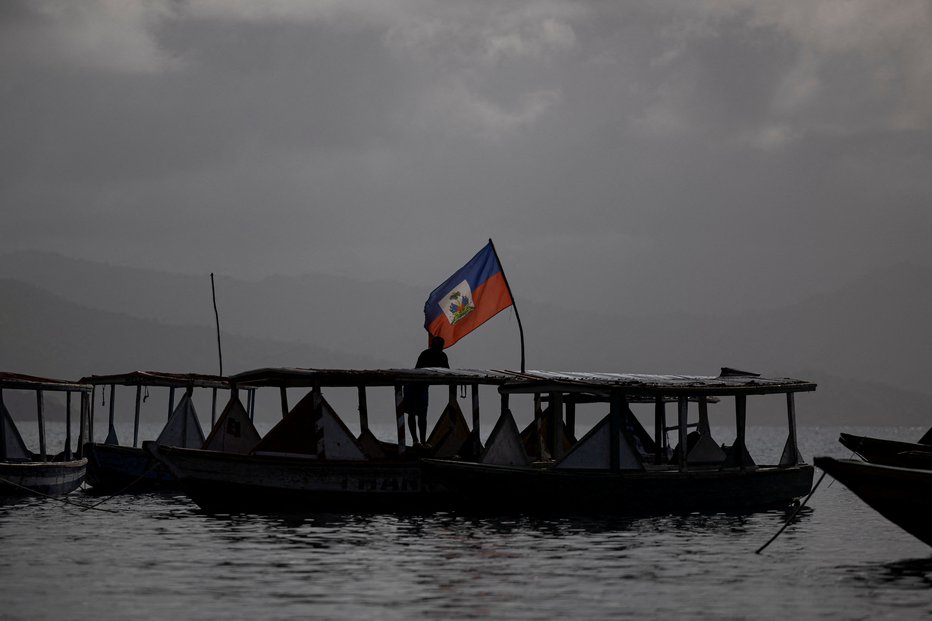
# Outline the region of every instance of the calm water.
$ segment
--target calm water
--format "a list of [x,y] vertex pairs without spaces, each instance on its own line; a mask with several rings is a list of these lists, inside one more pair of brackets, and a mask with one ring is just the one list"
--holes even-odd
[[[660,617],[665,618],[786,618],[904,619],[932,617],[932,550],[880,518],[839,484],[826,477],[799,520],[759,556],[754,553],[782,525],[782,511],[741,516],[672,516],[639,520],[535,519],[483,519],[447,514],[418,515],[208,516],[182,496],[148,495],[118,497],[89,512],[57,501],[31,500],[0,508],[0,619],[126,619],[132,616],[157,619],[422,619],[473,618],[515,619]],[[836,440],[840,429],[802,428],[801,449],[808,462],[813,454],[850,455]],[[769,429],[750,438],[752,455],[777,453],[785,437],[784,430]],[[844,429],[913,441],[923,429]],[[99,500],[79,492],[68,499],[87,504]]]

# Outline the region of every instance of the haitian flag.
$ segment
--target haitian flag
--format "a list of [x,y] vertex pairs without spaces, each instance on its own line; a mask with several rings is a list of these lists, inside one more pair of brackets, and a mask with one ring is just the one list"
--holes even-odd
[[514,303],[496,253],[491,241],[465,265],[431,293],[425,305],[425,327],[431,336],[440,336],[445,340],[445,348],[450,347],[460,339],[498,313]]

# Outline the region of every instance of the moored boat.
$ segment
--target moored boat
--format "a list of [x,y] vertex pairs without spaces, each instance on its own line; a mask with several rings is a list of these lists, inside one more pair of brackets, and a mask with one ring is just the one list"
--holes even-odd
[[[80,453],[92,388],[85,384],[19,374],[2,372],[0,376],[0,498],[34,495],[44,495],[53,496],[66,494],[78,488],[85,479],[87,461]],[[39,453],[28,449],[7,407],[3,394],[12,392],[31,392],[35,394],[38,429]],[[44,397],[46,392],[65,393],[66,432],[63,451],[52,455],[47,451],[45,418],[46,414]],[[80,395],[80,404],[78,453],[72,452],[71,443],[73,394]]]
[[815,457],[814,464],[823,470],[845,486],[867,504],[890,521],[928,545],[932,546],[932,468],[907,468],[825,457]]
[[904,442],[844,433],[840,433],[839,442],[862,458],[866,462],[884,465],[907,467],[914,467],[932,463],[932,428],[915,443]]
[[[134,493],[160,489],[171,489],[177,487],[177,480],[165,467],[139,445],[141,404],[148,398],[149,388],[168,389],[167,421],[155,441],[161,444],[186,447],[201,448],[205,439],[193,401],[193,390],[198,389],[211,389],[212,421],[216,418],[217,391],[227,389],[229,384],[225,377],[211,375],[135,371],[123,374],[95,375],[83,378],[82,382],[105,390],[109,387],[109,413],[106,439],[102,442],[88,441],[84,448],[88,459],[87,482],[95,493]],[[132,443],[121,444],[116,430],[117,386],[135,388],[135,393]],[[96,415],[92,408],[90,425],[92,439]],[[176,393],[183,391],[176,405]]]
[[[562,441],[555,440],[546,459],[533,463],[504,465],[484,454],[476,464],[426,458],[423,463],[428,480],[449,489],[459,508],[484,512],[529,512],[639,515],[698,511],[741,512],[786,506],[810,491],[814,468],[804,463],[797,449],[794,394],[815,389],[814,383],[786,378],[767,378],[723,368],[721,376],[672,376],[601,373],[557,373],[533,371],[515,375],[515,381],[500,386],[503,395],[532,394],[536,403],[547,399],[551,416],[535,417],[556,427],[550,438],[561,438],[564,405],[584,399],[608,401],[609,413],[567,452]],[[772,465],[757,465],[744,446],[748,395],[785,394],[787,405],[789,433],[780,461]],[[708,409],[711,398],[734,397],[736,437],[732,446],[721,446],[711,438]],[[645,400],[654,402],[655,427],[653,440],[640,427],[628,404]],[[671,398],[676,400],[678,446],[671,452],[664,436],[667,430],[665,405]],[[699,420],[692,425],[688,421],[689,405],[696,402]]]
[[[183,489],[200,507],[212,511],[246,510],[296,512],[334,511],[346,509],[383,510],[412,510],[435,506],[444,492],[424,485],[419,458],[430,455],[452,457],[479,453],[479,385],[498,385],[511,378],[508,374],[492,371],[427,368],[378,370],[260,369],[230,377],[233,392],[224,414],[246,410],[239,397],[240,387],[279,389],[283,418],[258,442],[235,455],[217,450],[189,449],[145,443],[145,448],[164,463],[180,481]],[[404,390],[411,385],[442,386],[448,388],[449,398],[425,445],[409,445],[405,433]],[[380,441],[369,428],[369,389],[389,389],[393,397],[388,409],[397,427],[397,442]],[[359,416],[359,435],[353,434],[324,395],[324,389],[355,389]],[[456,388],[469,386],[472,394],[472,429],[457,403]],[[308,391],[292,408],[288,403],[288,389]],[[231,426],[221,417],[214,428],[214,433]]]

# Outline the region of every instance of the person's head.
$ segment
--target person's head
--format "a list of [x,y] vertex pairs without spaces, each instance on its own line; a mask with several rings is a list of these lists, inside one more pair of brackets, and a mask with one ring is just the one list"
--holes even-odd
[[433,336],[430,344],[430,348],[435,350],[442,351],[445,345],[445,341],[442,337],[438,336]]

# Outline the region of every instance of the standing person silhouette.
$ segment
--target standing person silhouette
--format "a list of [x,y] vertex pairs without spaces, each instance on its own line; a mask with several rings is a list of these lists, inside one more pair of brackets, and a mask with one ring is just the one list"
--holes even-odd
[[[408,415],[408,425],[413,442],[426,443],[427,419],[429,384],[405,384],[404,389],[404,407]],[[449,363],[447,355],[443,350],[445,343],[443,337],[433,336],[429,348],[421,352],[414,368],[427,368],[434,367],[449,368]]]

